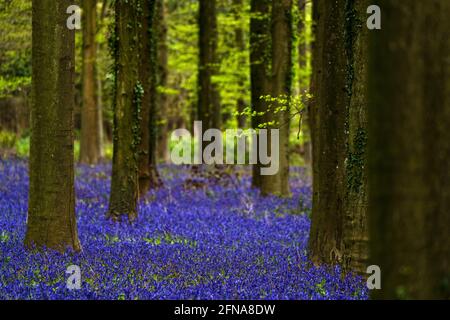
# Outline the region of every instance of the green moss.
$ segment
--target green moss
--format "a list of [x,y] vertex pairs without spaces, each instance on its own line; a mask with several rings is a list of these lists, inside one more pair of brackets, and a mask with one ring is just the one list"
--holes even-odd
[[364,128],[358,128],[356,135],[354,136],[353,143],[352,147],[349,148],[348,157],[346,166],[347,172],[347,187],[349,191],[353,192],[358,193],[363,183],[363,179],[365,167],[365,160],[367,141],[367,134]]
[[133,150],[136,154],[136,160],[137,158],[138,148],[141,142],[141,134],[140,121],[140,117],[142,106],[142,101],[144,94],[144,89],[141,83],[137,82],[135,85],[133,92],[133,123],[132,128],[133,140],[132,147],[133,145]]
[[353,93],[353,83],[355,74],[354,57],[354,49],[357,38],[360,30],[362,26],[362,22],[355,7],[355,0],[346,0],[345,17],[344,38],[345,44],[345,48],[347,60],[346,82],[345,89],[349,97],[351,97]]

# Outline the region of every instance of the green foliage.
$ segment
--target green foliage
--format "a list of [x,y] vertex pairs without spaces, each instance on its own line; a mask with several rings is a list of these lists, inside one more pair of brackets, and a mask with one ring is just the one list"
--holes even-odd
[[7,231],[2,231],[0,234],[0,243],[5,243],[9,241],[10,237],[9,233],[5,232]]
[[[303,115],[305,111],[307,102],[311,97],[310,93],[306,93],[295,96],[291,96],[281,95],[277,97],[274,97],[270,95],[261,96],[260,99],[266,102],[267,110],[259,112],[253,111],[250,107],[246,107],[242,112],[235,111],[233,115],[245,115],[249,117],[262,117],[267,114],[277,114],[281,112],[285,112],[289,110],[289,121],[294,121],[298,116],[300,125],[301,123]],[[266,122],[260,123],[257,129],[275,128],[279,128],[286,124],[275,121]],[[301,126],[299,126],[298,137],[300,134]]]
[[[222,128],[237,128],[237,115],[243,115],[249,120],[253,115],[251,111],[250,86],[250,49],[249,44],[250,32],[250,0],[243,0],[241,5],[235,5],[234,0],[217,0],[218,28],[219,33],[217,54],[219,59],[218,74],[212,78],[219,91],[224,123]],[[197,100],[198,44],[198,0],[179,1],[173,0],[166,0],[167,13],[166,18],[168,33],[167,45],[168,51],[168,77],[166,86],[160,86],[156,89],[167,97],[167,109],[163,112],[158,124],[167,123],[186,124],[191,125]],[[0,2],[0,97],[15,95],[29,88],[31,83],[31,0],[9,0]],[[306,15],[302,15],[295,4],[292,23],[295,31],[300,21],[306,26],[302,33],[294,32],[293,55],[294,63],[293,68],[292,97],[271,97],[269,92],[262,98],[271,103],[268,111],[278,113],[287,108],[291,109],[292,132],[290,141],[293,148],[309,140],[307,124],[302,123],[303,110],[309,97],[307,92],[311,70],[309,45],[312,38],[311,4],[307,4]],[[114,26],[114,1],[109,1],[103,12],[103,1],[98,1],[97,39],[98,46],[96,70],[102,89],[103,116],[112,124],[116,67],[113,59],[117,54],[117,39]],[[82,32],[76,32],[76,58],[77,105],[81,105],[82,39]],[[27,156],[29,149],[28,137],[18,139],[15,143],[19,154]],[[282,124],[273,122],[261,124],[260,128],[275,127]],[[105,146],[106,158],[112,158],[112,150]],[[246,106],[242,113],[237,110],[238,102]],[[307,50],[300,56],[299,49],[302,45]],[[270,19],[270,15],[256,18]],[[78,152],[76,143],[74,152]],[[266,52],[270,53],[270,45]]]
[[15,133],[10,132],[6,131],[0,131],[0,148],[3,149],[11,149],[15,146],[17,138]]
[[[212,78],[220,92],[222,111],[223,114],[232,115],[236,110],[238,100],[242,100],[245,105],[250,105],[250,50],[249,45],[250,1],[243,0],[243,6],[237,6],[230,0],[223,0],[218,2],[218,24],[219,34],[218,53],[220,62],[219,75]],[[232,128],[237,126],[236,117],[227,117],[227,122],[223,124],[228,128]],[[238,43],[236,34],[238,30],[242,30],[242,43]]]
[[29,156],[30,144],[30,139],[27,135],[26,137],[23,137],[17,140],[15,145],[15,149],[18,157],[22,158],[26,158]]
[[31,83],[31,1],[27,0],[10,0],[0,2],[0,98],[9,96],[28,89]]

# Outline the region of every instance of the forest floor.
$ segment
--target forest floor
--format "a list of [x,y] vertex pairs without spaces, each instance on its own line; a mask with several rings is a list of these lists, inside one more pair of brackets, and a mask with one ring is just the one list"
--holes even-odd
[[[117,224],[105,219],[110,183],[110,165],[101,165],[94,167],[78,166],[76,170],[77,219],[79,236],[83,249],[80,254],[26,251],[22,245],[26,229],[28,181],[27,162],[22,160],[0,160],[0,299],[255,299],[366,299],[368,292],[361,278],[349,276],[342,277],[339,269],[316,268],[307,260],[306,251],[310,225],[311,185],[302,168],[292,169],[291,185],[293,192],[292,198],[262,197],[250,187],[250,176],[244,171],[238,175],[234,172],[218,183],[204,180],[203,187],[193,189],[188,182],[191,171],[185,167],[161,166],[160,171],[165,187],[151,192],[139,204],[139,219],[132,225],[127,223]],[[67,290],[66,283],[69,276],[66,271],[71,264],[81,268],[82,286],[80,290]]]

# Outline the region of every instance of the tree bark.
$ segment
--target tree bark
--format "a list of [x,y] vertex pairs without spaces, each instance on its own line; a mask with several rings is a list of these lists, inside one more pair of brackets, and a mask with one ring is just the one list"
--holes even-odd
[[220,129],[222,120],[219,97],[219,93],[216,86],[212,80],[213,76],[217,74],[218,65],[217,54],[218,34],[217,23],[216,0],[200,0],[199,7],[199,59],[198,82],[198,98],[197,119],[203,122],[203,130],[214,128]]
[[83,105],[81,111],[81,132],[80,155],[80,162],[88,164],[97,164],[101,158],[101,152],[100,115],[98,110],[97,89],[96,58],[97,48],[96,39],[97,17],[96,0],[82,0],[83,12],[83,74]]
[[[265,122],[265,115],[262,116],[258,113],[267,111],[267,103],[260,97],[270,94],[271,46],[271,30],[270,26],[271,16],[271,0],[251,0],[251,7],[250,36],[250,59],[251,85],[252,125],[253,129],[258,129],[260,125]],[[255,165],[253,165],[252,186],[256,188],[261,188],[261,176],[260,174],[261,166],[259,162]]]
[[[279,170],[277,174],[270,176],[261,175],[260,171],[262,166],[258,160],[258,164],[253,166],[253,186],[259,188],[263,195],[274,194],[287,197],[290,193],[289,184],[289,134],[290,124],[289,106],[283,106],[276,102],[271,105],[260,97],[269,95],[275,98],[283,97],[289,99],[291,94],[292,77],[291,79],[293,34],[292,23],[292,0],[283,0],[281,1],[252,1],[251,11],[252,15],[251,26],[251,69],[252,91],[252,102],[253,112],[258,113],[252,117],[252,126],[257,129],[263,124],[267,127],[267,123],[274,122],[268,129],[280,129],[280,135],[279,145],[271,147],[270,138],[268,142],[268,150],[270,154],[273,147],[279,148]],[[277,108],[285,108],[278,112]]]
[[138,168],[139,160],[139,148],[141,136],[140,119],[144,89],[140,81],[139,72],[141,64],[140,57],[141,31],[143,27],[141,23],[142,8],[145,6],[143,0],[115,0],[115,31],[113,35],[113,51],[115,62],[116,83],[115,88],[114,111],[113,158],[111,189],[108,216],[116,221],[120,221],[123,216],[127,216],[130,222],[137,218],[137,204],[139,192],[139,172]]
[[[156,28],[158,36],[157,44],[158,48],[157,52],[158,68],[158,83],[160,88],[166,88],[168,81],[168,51],[167,36],[168,28],[166,19],[167,12],[165,0],[157,0],[156,7]],[[169,107],[167,94],[163,91],[157,92],[158,109],[160,110],[159,114],[159,124],[157,148],[158,148],[158,159],[163,159],[164,163],[169,163],[170,159],[169,148]]]
[[315,41],[313,45],[313,66],[312,89],[313,98],[310,109],[313,149],[313,200],[312,223],[309,244],[311,260],[316,264],[341,264],[345,270],[364,272],[367,266],[367,198],[366,143],[367,138],[366,67],[367,56],[365,14],[368,5],[366,1],[340,0],[332,2],[323,0],[319,0],[314,3],[313,16],[315,23]]
[[34,245],[40,248],[44,247],[63,251],[69,248],[77,251],[81,249],[77,231],[75,214],[73,128],[74,90],[75,44],[75,31],[67,29],[66,22],[67,17],[66,10],[71,4],[70,0],[55,1],[51,0],[33,0],[32,5],[33,10],[32,17],[32,88],[33,100],[31,110],[31,137],[29,170],[30,174],[29,205],[25,245],[29,247]]
[[[292,94],[292,53],[293,37],[292,10],[293,4],[292,0],[276,0],[272,2],[272,59],[271,96],[274,98],[286,98],[289,100]],[[268,142],[268,151],[273,147],[279,147],[279,169],[278,173],[272,176],[260,176],[262,194],[277,194],[283,196],[289,196],[290,192],[289,183],[289,146],[290,124],[290,108],[288,104],[283,106],[280,102],[275,102],[267,113],[266,120],[270,122],[275,121],[274,129],[280,129],[280,138],[278,146],[272,146]],[[279,112],[274,109],[283,108]]]
[[[241,53],[244,53],[246,49],[246,45],[244,35],[244,30],[241,24],[242,18],[242,13],[244,10],[243,4],[243,0],[233,0],[233,9],[235,21],[238,23],[235,29],[235,35],[236,47],[240,56],[239,65],[245,65],[246,61],[245,56]],[[246,105],[245,100],[246,92],[246,88],[244,88],[245,82],[245,78],[240,77],[238,80],[238,85],[240,90],[239,94],[237,98],[236,108],[238,113],[237,117],[237,121],[238,127],[243,129],[247,127],[247,117],[243,113]]]
[[154,23],[155,7],[155,0],[144,0],[144,6],[142,10],[141,21],[140,61],[139,74],[140,82],[144,90],[142,98],[142,103],[140,115],[140,122],[141,132],[139,150],[139,191],[141,196],[147,193],[150,189],[158,187],[161,184],[157,170],[156,153],[156,139],[157,93],[157,65],[156,50],[157,40]]
[[403,1],[383,0],[378,2],[383,11],[382,30],[370,32],[370,53],[368,92],[369,98],[369,166],[370,196],[369,205],[371,248],[371,263],[381,267],[381,290],[373,290],[372,297],[378,299],[449,299],[450,257],[449,235],[450,215],[450,137],[448,126],[450,119],[450,96],[449,29],[450,2],[434,0],[426,1]]
[[[308,44],[306,38],[306,12],[307,0],[297,0],[298,9],[299,15],[297,29],[297,33],[299,37],[298,46],[298,52],[299,56],[298,61],[300,74],[299,77],[299,92],[302,97],[303,103],[307,104],[307,100],[305,96],[309,90],[308,85],[309,81],[309,77],[304,75],[308,65]],[[311,135],[309,123],[309,114],[307,108],[304,112],[302,122],[302,130],[305,136],[303,144],[303,158],[308,171],[311,171],[312,161],[312,152]]]

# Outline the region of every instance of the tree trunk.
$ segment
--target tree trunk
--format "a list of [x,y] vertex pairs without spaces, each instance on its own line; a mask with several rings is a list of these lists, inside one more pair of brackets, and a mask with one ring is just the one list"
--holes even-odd
[[156,35],[154,29],[155,0],[144,0],[144,6],[142,10],[141,21],[141,28],[140,59],[139,74],[140,82],[144,90],[142,98],[142,103],[140,115],[140,121],[141,133],[139,149],[139,189],[140,195],[144,195],[152,188],[159,186],[160,182],[156,165],[156,102],[157,86]]
[[[168,52],[167,35],[168,29],[166,19],[166,5],[164,0],[157,0],[156,7],[156,20],[155,20],[158,37],[157,43],[158,43],[157,57],[158,63],[158,73],[159,77],[158,81],[159,87],[166,88],[168,81]],[[169,163],[170,159],[169,148],[169,125],[168,121],[170,116],[169,111],[168,98],[165,92],[157,92],[158,109],[160,110],[159,114],[159,124],[157,148],[158,150],[158,159],[163,159],[164,163]]]
[[447,127],[450,120],[450,66],[448,56],[450,51],[448,32],[449,28],[450,2],[437,0],[421,1],[403,1],[383,0],[378,2],[383,11],[382,30],[370,33],[369,94],[369,158],[371,263],[381,267],[381,290],[373,290],[373,298],[392,299],[402,298],[411,299],[450,299],[449,277],[450,241],[449,237],[450,213],[450,132]]
[[158,23],[154,19],[156,7],[156,0],[147,0],[151,6],[151,17],[150,26],[151,30],[150,39],[150,102],[150,112],[149,123],[150,129],[149,142],[150,188],[156,188],[162,186],[162,181],[157,170],[157,165],[158,161],[157,154],[157,145],[158,133],[157,122],[161,110],[158,101],[158,34],[156,30],[158,30]]
[[314,5],[313,13],[315,24],[315,41],[313,47],[313,67],[312,88],[313,100],[310,107],[313,149],[313,206],[311,231],[309,243],[311,260],[316,264],[340,264],[346,269],[365,271],[367,258],[367,219],[366,215],[367,201],[366,146],[367,133],[366,98],[365,92],[367,51],[366,40],[365,13],[368,5],[366,1],[339,0],[332,2],[324,0],[317,0]]
[[[271,0],[251,0],[251,7],[250,36],[250,55],[251,89],[252,121],[252,128],[258,129],[260,125],[265,122],[265,117],[258,114],[267,110],[267,103],[260,97],[270,94],[270,82],[271,58],[271,31],[270,24],[271,18],[270,14],[271,10]],[[258,160],[258,164],[253,165],[252,186],[256,188],[261,188],[261,176],[260,174],[261,166]]]
[[70,30],[66,26],[67,15],[66,10],[72,3],[68,0],[55,1],[51,0],[33,0],[32,27],[32,88],[33,100],[31,110],[31,137],[29,170],[30,174],[29,205],[25,245],[50,248],[62,251],[69,248],[77,251],[81,249],[77,231],[75,214],[73,128],[75,47],[75,32]]
[[[297,0],[298,9],[299,15],[297,29],[297,33],[299,37],[298,46],[298,52],[299,56],[298,60],[300,76],[299,77],[299,92],[302,97],[303,103],[307,103],[306,95],[308,92],[309,77],[305,75],[308,65],[308,45],[306,37],[306,12],[307,0]],[[303,144],[303,158],[308,171],[311,171],[312,161],[312,153],[311,134],[309,126],[309,116],[307,108],[304,112],[302,122],[302,130],[305,136]]]
[[[243,0],[233,0],[233,9],[235,21],[238,23],[235,29],[235,35],[236,47],[240,56],[239,65],[243,66],[246,62],[245,56],[243,54],[246,49],[246,45],[244,37],[244,30],[241,23],[242,19],[242,11],[244,13]],[[237,116],[237,120],[238,128],[242,128],[242,129],[247,127],[247,117],[243,114],[246,104],[245,105],[246,88],[244,88],[245,84],[245,78],[240,77],[238,80],[239,91],[239,95],[237,99],[236,109],[239,114]]]
[[97,103],[96,57],[97,47],[96,41],[97,13],[96,8],[97,0],[83,0],[83,46],[83,105],[81,111],[81,133],[80,156],[80,162],[88,164],[97,164],[101,157],[101,142],[99,120],[100,116]]
[[210,128],[215,128],[220,129],[222,120],[220,107],[219,94],[215,84],[212,82],[212,77],[217,74],[218,65],[217,56],[218,31],[217,26],[216,0],[200,0],[199,7],[199,60],[198,83],[198,98],[197,119],[202,121],[204,131]]
[[137,216],[137,205],[139,190],[138,167],[139,150],[141,131],[139,120],[144,90],[139,77],[139,70],[141,66],[140,56],[141,34],[142,25],[141,21],[142,9],[145,3],[141,0],[115,0],[115,31],[113,35],[113,49],[115,61],[115,70],[116,76],[114,108],[113,161],[110,200],[108,216],[119,222],[124,215],[132,222]]
[[[274,0],[272,3],[272,97],[276,98],[281,97],[290,98],[292,93],[292,70],[293,66],[292,62],[293,37],[292,10],[293,4],[292,0]],[[262,176],[261,190],[263,194],[278,194],[284,196],[290,195],[289,180],[289,147],[290,125],[290,110],[289,106],[283,106],[279,103],[274,103],[274,107],[285,107],[285,111],[276,112],[272,109],[267,116],[269,121],[275,120],[276,126],[280,131],[279,152],[280,157],[279,162],[279,170],[277,174],[273,176]]]
[[[275,112],[276,108],[283,107],[276,102],[270,109],[267,102],[260,97],[268,94],[276,98],[283,97],[291,98],[292,40],[293,35],[292,24],[292,0],[272,1],[258,1],[254,0],[251,9],[252,14],[251,27],[251,68],[252,90],[252,101],[253,111],[264,114],[253,116],[252,123],[253,128],[259,128],[261,124],[267,124],[272,121],[276,123],[268,129],[280,129],[280,144],[272,147],[279,147],[279,170],[277,174],[270,176],[260,175],[261,164],[253,165],[253,186],[258,187],[263,195],[274,194],[285,196],[289,196],[289,128],[289,107],[285,105],[285,110]],[[268,149],[270,153],[272,148],[269,140]]]

